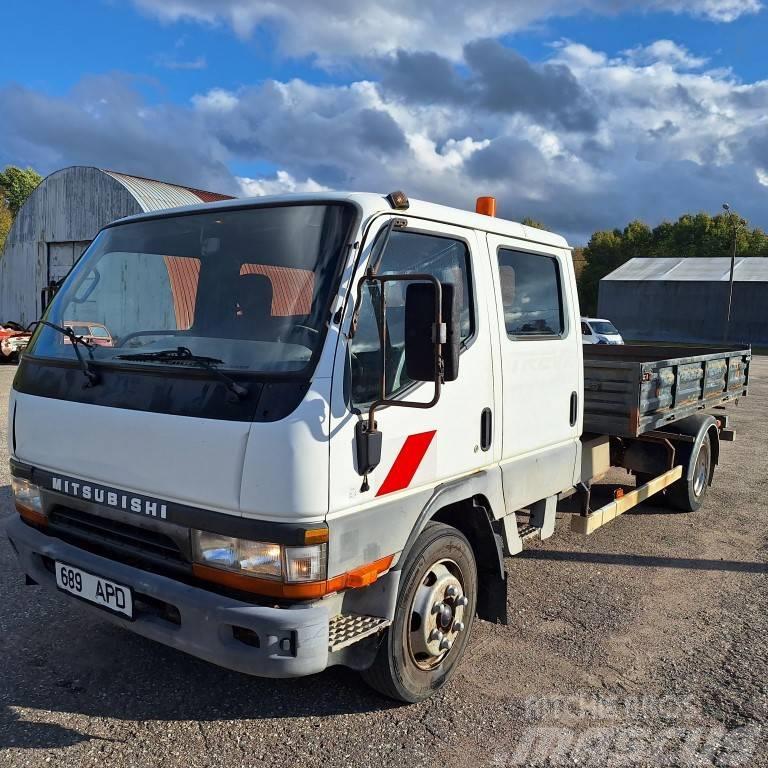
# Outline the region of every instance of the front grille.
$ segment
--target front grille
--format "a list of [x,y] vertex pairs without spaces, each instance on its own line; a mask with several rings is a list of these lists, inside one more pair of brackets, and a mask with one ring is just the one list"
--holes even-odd
[[132,560],[138,557],[169,563],[185,563],[186,559],[177,543],[169,536],[159,532],[66,507],[57,506],[49,516],[49,530],[56,535],[74,544],[90,550],[105,550],[111,554],[132,555]]

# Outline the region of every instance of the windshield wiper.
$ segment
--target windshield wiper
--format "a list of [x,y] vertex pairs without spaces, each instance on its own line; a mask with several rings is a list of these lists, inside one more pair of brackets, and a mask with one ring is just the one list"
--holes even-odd
[[197,355],[193,354],[189,348],[181,346],[173,349],[150,352],[125,354],[116,356],[117,359],[140,362],[144,361],[159,362],[175,365],[189,365],[210,371],[221,381],[225,384],[228,390],[240,400],[249,394],[248,388],[236,382],[216,367],[224,362],[215,358]]
[[[89,388],[95,386],[100,383],[100,378],[98,373],[92,369],[90,362],[93,358],[93,349],[95,345],[75,333],[72,328],[60,326],[45,320],[36,320],[28,326],[28,330],[38,325],[43,325],[56,331],[70,340],[74,351],[84,375],[87,381],[83,388]],[[79,349],[80,345],[87,348],[90,360],[86,360],[82,355]]]

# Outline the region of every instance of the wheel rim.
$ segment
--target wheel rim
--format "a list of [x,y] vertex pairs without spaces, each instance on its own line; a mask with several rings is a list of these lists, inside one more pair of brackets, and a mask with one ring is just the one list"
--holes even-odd
[[409,653],[415,665],[424,670],[433,669],[441,664],[451,651],[460,633],[465,631],[465,612],[468,602],[464,589],[464,577],[457,563],[449,559],[442,559],[431,565],[425,573],[411,603],[407,633]]
[[703,493],[709,479],[709,452],[708,447],[705,442],[702,445],[697,458],[693,476],[693,490],[696,497],[700,497]]

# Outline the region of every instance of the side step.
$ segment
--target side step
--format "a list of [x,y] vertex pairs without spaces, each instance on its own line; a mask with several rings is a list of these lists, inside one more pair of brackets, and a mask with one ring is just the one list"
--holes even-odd
[[540,537],[541,527],[527,524],[525,525],[519,526],[518,531],[520,538],[523,542],[532,540]]
[[571,529],[576,532],[588,535],[609,522],[680,479],[683,473],[683,465],[677,465],[672,469],[654,478],[647,483],[623,495],[602,507],[585,515],[574,515],[571,519]]
[[331,619],[329,623],[329,651],[334,652],[346,647],[382,630],[391,624],[391,620],[381,617],[352,614],[339,614]]

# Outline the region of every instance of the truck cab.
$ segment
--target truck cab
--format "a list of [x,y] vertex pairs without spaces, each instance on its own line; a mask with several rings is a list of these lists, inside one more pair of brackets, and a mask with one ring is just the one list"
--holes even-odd
[[[449,678],[463,654],[474,616],[506,622],[506,577],[503,556],[521,551],[525,537],[552,535],[556,500],[582,481],[583,364],[579,309],[570,250],[564,238],[486,214],[444,207],[393,194],[310,194],[231,201],[131,217],[105,227],[83,255],[40,321],[15,378],[9,410],[13,487],[18,514],[7,530],[28,580],[59,591],[133,631],[228,668],[255,675],[285,677],[316,673],[335,663],[351,666],[387,696],[406,701],[424,699]],[[72,331],[74,324],[105,328],[110,344],[98,344]],[[528,528],[519,528],[515,513],[524,508],[531,514]]]

